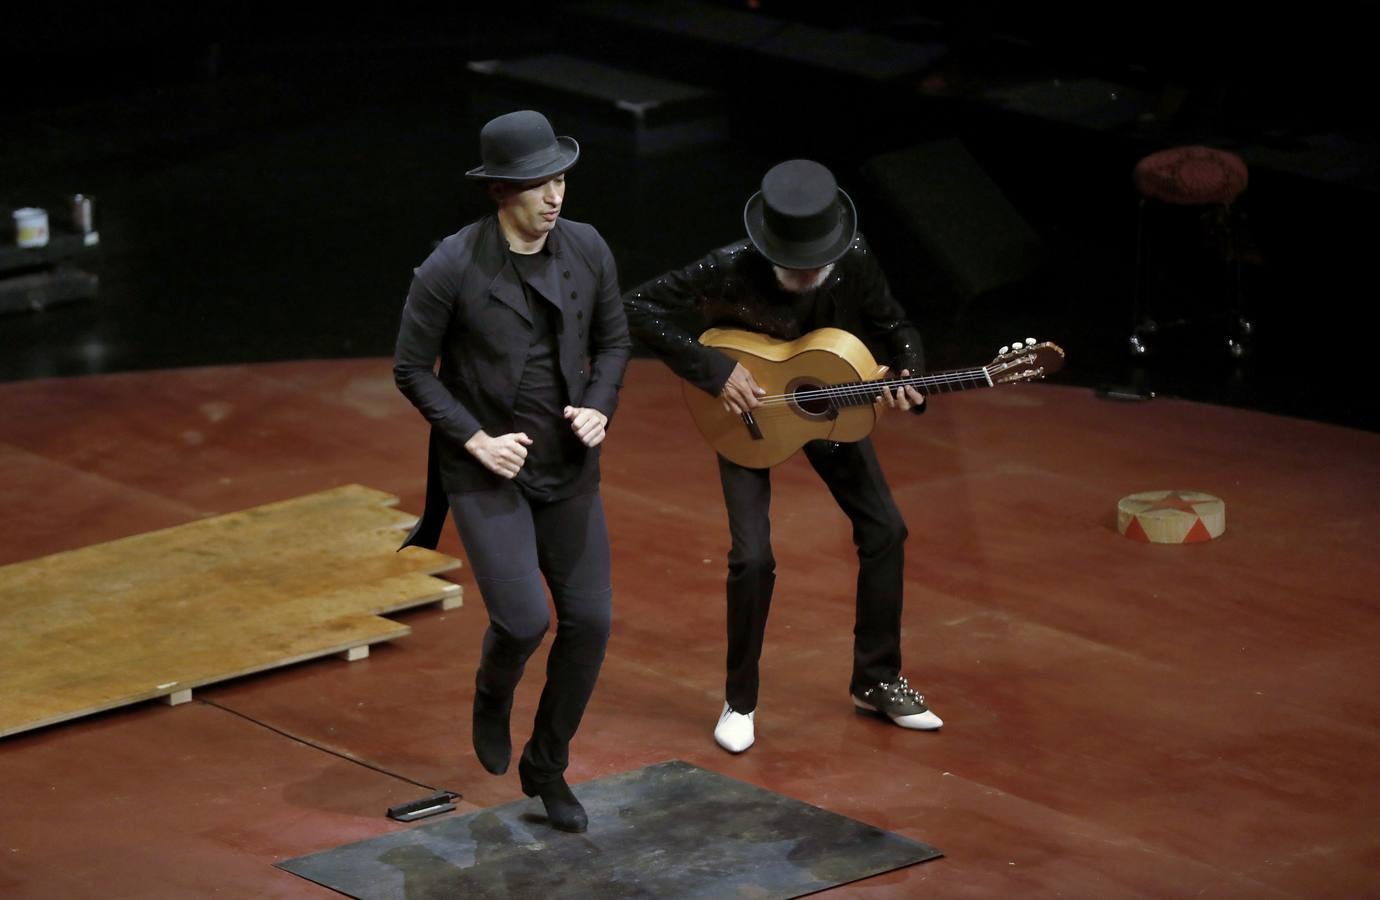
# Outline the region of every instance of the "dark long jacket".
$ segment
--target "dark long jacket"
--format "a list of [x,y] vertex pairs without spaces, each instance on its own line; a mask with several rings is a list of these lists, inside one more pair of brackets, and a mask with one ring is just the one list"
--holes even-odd
[[[532,315],[496,217],[492,214],[445,239],[415,272],[405,305],[393,359],[396,385],[432,425],[426,511],[407,543],[435,547],[447,508],[445,495],[494,488],[506,480],[484,468],[463,446],[480,429],[493,436],[513,432],[513,412],[531,338]],[[607,244],[592,226],[559,218],[546,243],[554,262],[530,286],[560,311],[556,321],[559,368],[571,406],[595,408],[612,420],[630,351],[630,341],[620,297],[615,263]],[[585,464],[597,466],[597,448],[593,449]]]
[[687,266],[664,274],[628,292],[623,299],[632,333],[668,364],[675,373],[710,394],[718,395],[736,363],[729,356],[699,343],[696,337],[708,327],[737,327],[790,341],[820,327],[837,327],[863,340],[879,363],[888,365],[897,376],[904,369],[916,375],[923,371],[924,361],[920,337],[900,304],[893,298],[885,276],[860,233],[819,289],[796,295],[779,288],[771,264],[746,240],[717,249]]

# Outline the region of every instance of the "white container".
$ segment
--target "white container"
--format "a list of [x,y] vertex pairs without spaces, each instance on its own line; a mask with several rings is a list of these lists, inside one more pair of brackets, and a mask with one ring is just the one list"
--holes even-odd
[[15,225],[17,246],[27,248],[36,248],[46,246],[49,241],[49,226],[47,210],[39,208],[21,208],[14,210],[13,215]]
[[71,197],[72,207],[72,220],[74,230],[79,234],[85,235],[93,232],[92,199],[81,194],[76,194]]

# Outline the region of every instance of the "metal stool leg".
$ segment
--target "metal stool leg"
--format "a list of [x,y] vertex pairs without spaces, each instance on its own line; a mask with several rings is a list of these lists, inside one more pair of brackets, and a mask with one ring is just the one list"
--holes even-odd
[[1230,256],[1232,287],[1232,307],[1230,314],[1232,333],[1227,336],[1227,349],[1232,357],[1239,360],[1244,358],[1249,354],[1251,337],[1254,329],[1253,324],[1247,316],[1242,281],[1242,266],[1238,230],[1234,227],[1233,214],[1230,204],[1225,207],[1224,227],[1226,231],[1228,252]]
[[1141,303],[1142,282],[1144,277],[1144,237],[1146,200],[1143,196],[1138,202],[1134,269],[1132,291],[1132,312],[1131,327],[1128,341],[1130,353],[1135,356],[1145,356],[1150,349],[1142,338]]

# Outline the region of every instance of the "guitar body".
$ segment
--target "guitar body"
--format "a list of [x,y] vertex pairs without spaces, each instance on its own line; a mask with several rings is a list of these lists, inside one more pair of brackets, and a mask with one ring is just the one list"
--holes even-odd
[[742,418],[727,411],[719,399],[684,382],[684,397],[696,426],[716,451],[737,464],[751,468],[767,468],[785,460],[810,440],[823,439],[850,443],[866,437],[874,427],[877,413],[872,403],[842,407],[814,399],[797,400],[795,394],[835,384],[876,380],[886,374],[887,368],[878,365],[864,344],[849,332],[833,328],[819,329],[790,342],[738,329],[712,328],[699,337],[701,343],[719,350],[743,365],[769,396],[783,396],[783,402],[758,407],[754,412],[756,433]]
[[887,391],[907,387],[926,395],[1016,384],[1039,379],[1062,368],[1066,354],[1058,345],[1029,338],[1002,347],[997,356],[985,366],[895,377],[878,365],[863,343],[850,333],[834,328],[822,328],[789,342],[737,329],[712,328],[700,336],[701,343],[721,351],[743,365],[765,391],[749,416],[727,412],[720,399],[684,383],[684,397],[697,427],[716,451],[737,464],[751,468],[766,468],[785,460],[809,441],[819,439],[853,443],[867,436],[876,423],[876,403]]

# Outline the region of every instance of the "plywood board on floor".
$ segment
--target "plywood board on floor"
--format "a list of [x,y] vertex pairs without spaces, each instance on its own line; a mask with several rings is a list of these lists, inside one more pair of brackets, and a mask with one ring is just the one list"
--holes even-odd
[[157,697],[185,697],[188,689],[406,635],[408,627],[382,618],[381,614],[429,603],[455,604],[459,599],[459,586],[433,576],[460,566],[455,558],[419,548],[396,551],[411,517],[394,509],[396,497],[356,484],[0,567],[0,615],[9,636],[0,664],[0,737]]

